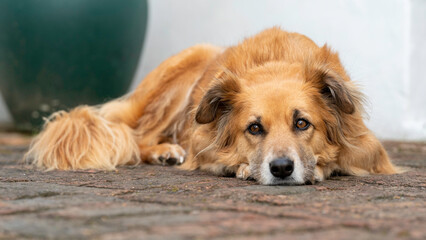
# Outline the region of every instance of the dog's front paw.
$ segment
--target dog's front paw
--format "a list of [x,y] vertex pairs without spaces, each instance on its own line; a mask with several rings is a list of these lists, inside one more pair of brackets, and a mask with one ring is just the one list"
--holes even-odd
[[251,173],[250,168],[248,164],[243,163],[243,164],[240,165],[236,173],[236,177],[239,179],[246,180],[250,178],[251,177]]
[[321,167],[317,166],[316,165],[314,172],[314,182],[319,182],[323,181],[325,177],[324,178],[324,173]]
[[153,146],[143,149],[142,153],[143,152],[147,155],[146,160],[149,163],[154,163],[165,165],[179,165],[183,163],[185,158],[186,153],[185,151],[180,145],[176,144],[163,143],[158,145]]
[[175,144],[160,144],[163,145],[160,151],[157,155],[158,157],[158,161],[163,165],[179,165],[183,163],[185,158],[186,153],[184,149],[179,145]]

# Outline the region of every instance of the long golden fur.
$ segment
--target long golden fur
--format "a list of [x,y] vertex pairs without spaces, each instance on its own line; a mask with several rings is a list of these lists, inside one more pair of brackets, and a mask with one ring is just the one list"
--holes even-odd
[[301,184],[324,180],[334,172],[353,175],[378,174],[392,174],[397,172],[380,143],[363,122],[362,95],[346,73],[337,55],[326,46],[320,47],[303,35],[283,31],[273,27],[258,34],[233,47],[223,48],[207,45],[197,45],[169,58],[147,76],[132,94],[97,107],[80,106],[71,111],[55,113],[46,123],[43,131],[35,138],[26,157],[39,167],[50,169],[113,169],[118,165],[143,163],[160,164],[181,164],[180,168],[189,170],[200,169],[223,175],[233,174],[242,179],[252,178],[263,184]]

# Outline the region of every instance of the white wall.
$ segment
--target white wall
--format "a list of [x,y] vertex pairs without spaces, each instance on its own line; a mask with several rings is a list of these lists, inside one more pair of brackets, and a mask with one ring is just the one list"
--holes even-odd
[[[426,78],[422,71],[426,64],[426,0],[349,0],[345,1],[333,0],[204,0],[149,0],[150,11],[148,31],[143,53],[133,87],[150,71],[166,58],[194,44],[206,42],[224,46],[236,44],[246,36],[252,35],[265,28],[278,25],[287,30],[300,32],[308,36],[320,45],[327,43],[340,53],[342,60],[353,80],[359,83],[370,101],[367,107],[370,117],[367,122],[368,126],[382,139],[415,140],[426,140],[426,93]],[[9,119],[0,101],[0,120]]]
[[409,30],[410,34],[410,38],[408,40],[407,55],[409,56],[409,60],[407,64],[409,71],[406,76],[408,80],[407,92],[408,92],[407,106],[407,111],[405,112],[402,125],[409,138],[426,139],[426,73],[425,75],[426,67],[426,0],[411,0],[411,14]]
[[0,94],[0,125],[6,124],[9,125],[9,124],[12,120],[12,119],[3,99],[1,93]]
[[135,78],[134,87],[150,71],[169,56],[185,48],[198,43],[207,42],[225,46],[235,44],[246,36],[250,36],[265,28],[278,25],[287,30],[300,32],[308,36],[321,45],[326,42],[339,52],[343,62],[353,80],[361,86],[369,101],[367,108],[370,117],[367,121],[368,126],[382,139],[417,140],[426,140],[426,93],[426,77],[421,74],[426,62],[426,0],[353,0],[349,1],[327,0],[262,0],[151,0],[148,32],[140,67]]

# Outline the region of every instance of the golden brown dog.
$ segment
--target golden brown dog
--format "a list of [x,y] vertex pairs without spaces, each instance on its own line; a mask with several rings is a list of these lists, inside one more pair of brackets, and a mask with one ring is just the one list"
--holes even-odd
[[321,181],[334,172],[353,175],[378,174],[391,174],[396,172],[381,144],[366,127],[363,121],[362,95],[346,73],[337,55],[326,46],[320,47],[303,35],[283,31],[278,28],[272,28],[264,31],[233,47],[223,48],[207,45],[194,46],[168,59],[148,75],[132,94],[97,107],[80,106],[69,112],[58,112],[49,118],[44,129],[36,138],[26,156],[38,166],[49,169],[113,169],[119,165],[143,162],[157,164],[181,164],[181,168],[189,170],[200,169],[223,175],[233,174],[242,179],[253,178],[263,184],[300,184]]

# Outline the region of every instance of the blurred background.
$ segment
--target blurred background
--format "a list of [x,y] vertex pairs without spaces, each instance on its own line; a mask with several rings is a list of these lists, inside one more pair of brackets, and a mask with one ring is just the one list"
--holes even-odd
[[[43,0],[14,1],[0,0],[0,88],[2,95],[0,102],[0,125],[30,129],[45,115],[55,110],[83,103],[96,104],[119,96],[136,87],[143,77],[169,56],[197,43],[211,43],[223,46],[233,45],[247,37],[269,27],[278,26],[285,30],[298,32],[306,35],[320,45],[327,43],[340,54],[343,63],[352,79],[359,84],[368,98],[367,110],[368,114],[367,125],[383,140],[397,140],[426,141],[426,77],[422,72],[426,67],[426,1],[422,0],[321,0],[262,0],[154,0],[150,1],[134,0],[123,1],[115,0]],[[33,119],[30,124],[16,124],[17,120]],[[16,110],[30,108],[18,117]],[[21,103],[30,103],[28,108]]]

